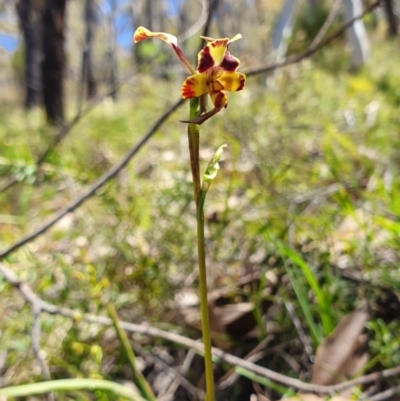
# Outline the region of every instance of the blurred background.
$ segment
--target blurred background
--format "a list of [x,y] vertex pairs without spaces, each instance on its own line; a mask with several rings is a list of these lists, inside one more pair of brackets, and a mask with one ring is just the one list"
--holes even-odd
[[[230,106],[202,125],[200,151],[203,171],[218,146],[227,143],[218,175],[210,190],[205,209],[211,321],[215,345],[242,358],[256,348],[256,362],[275,371],[307,381],[311,380],[316,349],[340,322],[367,299],[369,314],[363,322],[363,363],[344,377],[351,377],[400,365],[400,174],[400,72],[399,1],[323,0],[67,0],[0,0],[0,265],[27,283],[38,296],[49,303],[83,313],[106,315],[105,304],[112,303],[123,321],[148,324],[195,339],[200,338],[197,290],[195,219],[186,131],[188,101],[174,110],[123,168],[122,160],[171,106],[179,102],[181,84],[188,74],[168,45],[156,39],[134,45],[131,37],[138,26],[174,34],[188,59],[196,65],[202,35],[217,38],[242,34],[244,38],[231,44],[228,50],[242,61],[238,71],[249,73],[244,91],[228,94]],[[42,313],[40,348],[49,373],[47,378],[32,345],[32,326],[36,318],[4,273],[0,278],[0,382],[2,386],[69,377],[90,377],[130,383],[131,377],[114,331],[106,326],[55,314]],[[144,373],[160,399],[193,400],[193,388],[181,384],[171,391],[172,378],[155,359],[179,371],[189,351],[177,344],[130,333]],[[278,399],[289,392],[288,388],[242,376],[225,376],[230,367],[220,364],[217,369],[219,400]],[[110,393],[81,392],[57,393],[57,400],[119,399]],[[196,356],[183,374],[195,388],[202,388],[202,358]],[[399,386],[399,378],[388,378],[361,390],[371,395]],[[64,217],[25,243],[17,243],[62,212]],[[69,207],[89,191],[91,195],[77,207]],[[100,177],[104,179],[96,192],[89,189]],[[365,12],[345,31],[342,25]],[[119,174],[105,179],[121,163]],[[355,353],[343,356],[349,365]]]

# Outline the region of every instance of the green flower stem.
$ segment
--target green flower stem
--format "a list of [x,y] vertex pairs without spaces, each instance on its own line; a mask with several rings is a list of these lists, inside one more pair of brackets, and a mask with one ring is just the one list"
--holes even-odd
[[[200,181],[199,158],[199,127],[197,124],[189,123],[188,126],[188,137],[190,157],[191,168],[193,180],[194,195],[196,204],[196,211],[199,207],[200,185]],[[197,114],[198,103],[198,99],[196,97],[190,101],[190,119],[196,118]]]
[[[199,157],[199,126],[189,122],[188,129],[188,135],[191,166],[193,181],[194,195],[196,203],[197,225],[198,260],[199,270],[199,285],[200,299],[202,334],[204,349],[206,388],[206,401],[215,401],[214,375],[213,371],[211,337],[208,309],[207,288],[206,266],[205,257],[204,224],[203,208],[200,205],[200,195],[201,191]],[[197,118],[198,98],[190,100],[190,120]]]

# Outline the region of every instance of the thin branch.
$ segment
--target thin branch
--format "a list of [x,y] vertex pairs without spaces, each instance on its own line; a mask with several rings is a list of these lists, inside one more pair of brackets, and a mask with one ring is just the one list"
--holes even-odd
[[394,387],[377,394],[373,396],[369,397],[369,401],[383,401],[389,399],[394,399],[393,396],[400,393],[400,385]]
[[[215,9],[218,2],[218,0],[207,0],[208,2],[208,13],[206,21],[203,29],[202,36],[209,36],[209,31],[213,15]],[[201,50],[202,46],[201,48],[198,50]]]
[[[189,350],[183,362],[178,371],[175,372],[176,376],[172,382],[166,386],[164,390],[162,390],[158,396],[158,401],[165,401],[172,400],[175,393],[179,386],[183,386],[188,382],[185,377],[192,363],[195,353],[191,350]],[[192,395],[197,394],[198,397],[199,390],[195,388],[196,392],[192,392]],[[204,392],[200,395],[200,399],[204,397]]]
[[370,13],[381,4],[382,0],[377,0],[367,7],[365,9],[361,14],[351,19],[345,23],[339,28],[324,40],[320,41],[320,42],[313,46],[309,46],[304,52],[287,58],[279,62],[264,66],[244,72],[248,77],[275,70],[275,69],[280,68],[297,63],[313,55],[335,39],[339,37],[357,21],[363,18]]
[[299,319],[296,314],[296,312],[291,302],[287,301],[284,304],[293,323],[299,336],[301,342],[308,357],[311,362],[314,362],[315,358],[311,344],[310,338],[306,334]]
[[[333,394],[361,384],[365,384],[378,381],[384,378],[400,375],[400,366],[382,371],[370,374],[335,385],[325,386],[310,384],[294,378],[289,377],[227,353],[217,348],[211,350],[216,357],[232,365],[241,367],[259,375],[286,386],[295,388],[302,391],[320,394]],[[0,263],[0,272],[8,282],[17,289],[25,300],[33,305],[39,305],[42,312],[60,315],[69,318],[83,320],[89,323],[93,323],[108,326],[112,325],[112,320],[108,317],[91,314],[83,314],[77,311],[67,308],[54,305],[44,301],[32,291],[28,284],[18,279],[16,275],[2,263]],[[137,324],[121,321],[120,323],[122,328],[129,332],[160,338],[175,343],[202,354],[204,349],[202,342],[194,340],[172,332],[168,332],[145,324]]]
[[[35,357],[38,362],[41,372],[43,377],[46,381],[51,380],[50,371],[48,366],[43,356],[40,348],[41,330],[41,324],[40,320],[41,314],[41,310],[40,303],[36,302],[31,305],[33,313],[33,322],[31,334],[32,348]],[[53,393],[50,392],[46,394],[47,401],[54,401],[55,399]]]
[[[158,356],[151,353],[143,348],[140,344],[136,342],[133,346],[136,352],[141,354],[143,358],[147,360],[153,364],[161,371],[165,373],[172,379],[173,383],[177,383],[177,388],[180,384],[184,388],[194,397],[198,399],[204,399],[204,391],[197,388],[185,378],[183,374],[186,374],[186,370],[184,366],[186,361],[185,359],[184,365],[180,367],[179,371],[171,367],[168,363]],[[157,397],[157,401],[164,401],[171,400],[171,397],[162,396],[161,392]],[[189,351],[187,355],[194,355],[193,351]]]
[[0,187],[0,193],[4,192],[6,191],[20,181],[18,180],[17,179],[15,175],[13,176],[12,176],[1,186]]
[[209,12],[209,5],[208,0],[202,0],[202,10],[200,16],[196,22],[185,32],[182,34],[178,36],[178,43],[181,44],[189,39],[193,36],[199,31],[201,30],[208,20]]
[[92,196],[106,183],[117,175],[140,150],[157,131],[161,127],[164,122],[184,101],[181,99],[176,102],[162,115],[142,138],[125,156],[120,162],[104,174],[78,198],[43,225],[35,231],[16,242],[7,249],[0,253],[0,260],[4,258],[17,249],[30,242],[48,230],[63,217],[76,209]]
[[317,35],[315,37],[310,46],[311,48],[315,48],[322,40],[331,25],[339,10],[342,0],[335,0],[335,1],[325,21]]
[[40,315],[41,313],[40,304],[38,303],[31,304],[34,317],[34,321],[32,327],[32,346],[33,352],[40,366],[43,378],[46,380],[51,380],[50,372],[45,360],[41,354],[40,346],[41,330]]

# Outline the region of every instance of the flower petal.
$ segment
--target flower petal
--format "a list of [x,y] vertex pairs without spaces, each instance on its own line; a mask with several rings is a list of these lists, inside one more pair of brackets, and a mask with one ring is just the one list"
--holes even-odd
[[200,72],[204,72],[213,67],[220,66],[223,62],[226,68],[223,68],[227,71],[234,71],[238,68],[239,64],[239,60],[232,56],[228,52],[228,57],[225,61],[227,50],[227,46],[231,43],[242,38],[242,34],[237,34],[231,39],[225,38],[219,39],[215,39],[208,37],[200,36],[209,43],[199,52],[198,57],[198,65],[197,70]]
[[231,55],[229,51],[226,51],[224,58],[220,66],[223,70],[232,72],[237,70],[238,66],[239,68],[240,63],[239,59]]
[[229,44],[242,38],[242,35],[239,33],[237,34],[232,38],[230,39],[228,44]]
[[136,43],[146,39],[155,37],[160,39],[169,44],[173,49],[181,62],[191,74],[197,73],[190,63],[186,58],[181,50],[177,44],[177,38],[170,34],[162,32],[153,32],[141,26],[137,28],[134,34],[134,42]]
[[215,107],[211,110],[210,111],[195,118],[191,120],[181,120],[181,122],[186,123],[194,123],[198,125],[200,125],[217,113],[224,107],[226,108],[228,103],[227,97],[224,91],[216,91],[214,92],[210,92],[210,96],[212,100]]
[[227,108],[228,102],[227,96],[225,92],[221,90],[221,91],[210,92],[210,96],[214,105],[216,109],[220,109],[218,111],[223,107]]
[[207,75],[203,73],[204,74],[195,74],[187,78],[183,83],[181,91],[183,99],[186,99],[195,97],[199,97],[209,91],[207,84],[207,79],[208,81]]
[[[232,39],[228,39],[228,44],[229,44],[242,38],[242,35],[239,33],[240,34],[236,34]],[[208,42],[213,42],[219,40],[213,38],[204,36],[200,36],[200,37]]]
[[225,72],[216,80],[221,84],[222,84],[224,90],[231,91],[239,91],[243,89],[245,85],[246,79],[246,78],[245,74],[237,72]]
[[134,42],[137,43],[141,41],[149,38],[156,37],[162,40],[171,45],[173,45],[177,46],[177,38],[174,36],[170,34],[161,32],[153,32],[141,26],[139,27],[138,27],[134,34]]
[[208,42],[206,46],[199,52],[198,57],[198,64],[197,69],[199,73],[204,72],[212,68],[212,67],[216,67],[220,65],[223,61],[229,40],[227,37],[223,39],[218,39],[211,42]]

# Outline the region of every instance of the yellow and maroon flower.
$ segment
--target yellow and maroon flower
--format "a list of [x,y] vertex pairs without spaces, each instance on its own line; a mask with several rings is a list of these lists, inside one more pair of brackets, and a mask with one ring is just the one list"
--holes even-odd
[[225,91],[239,91],[243,89],[246,81],[246,76],[236,71],[240,65],[240,61],[229,53],[227,49],[229,44],[243,37],[239,33],[231,39],[226,38],[220,39],[214,39],[207,37],[201,37],[208,42],[205,47],[198,53],[198,65],[196,71],[190,64],[178,46],[176,37],[167,33],[157,32],[152,32],[143,27],[139,27],[134,34],[134,39],[135,43],[151,37],[156,37],[168,43],[173,49],[182,63],[192,75],[184,81],[181,92],[184,99],[198,97],[203,98],[203,96],[209,94],[215,108],[206,113],[202,106],[199,111],[203,114],[192,120],[183,122],[192,122],[198,124],[202,123],[225,107],[226,109],[228,102]]

